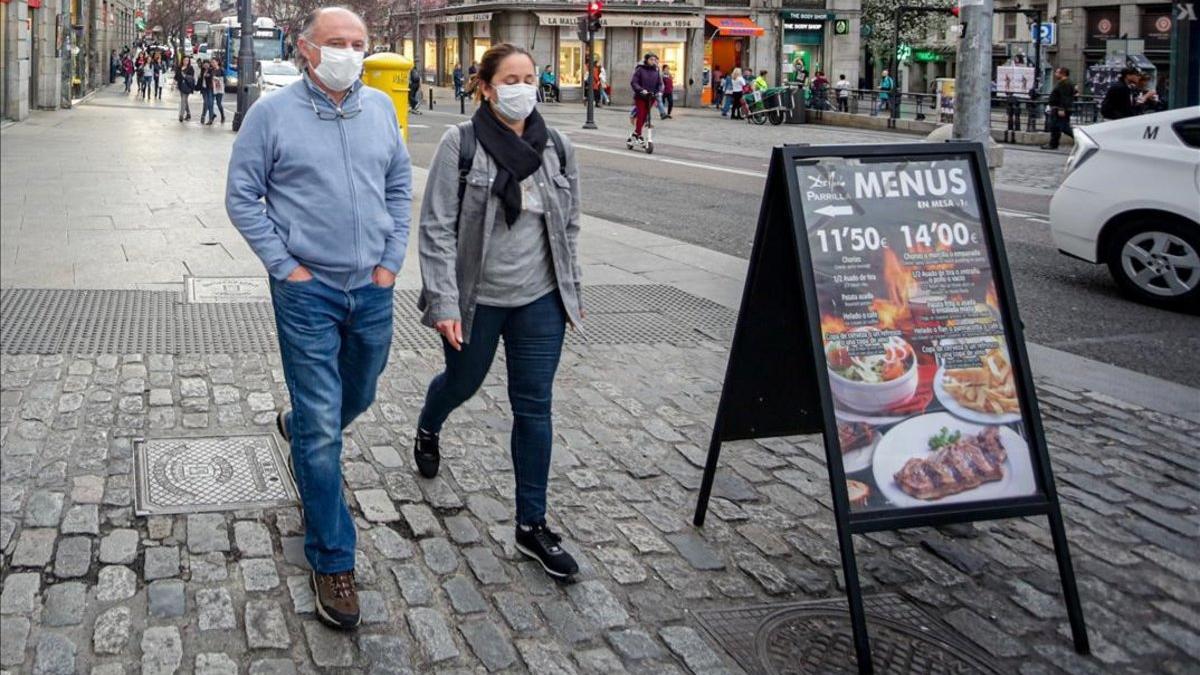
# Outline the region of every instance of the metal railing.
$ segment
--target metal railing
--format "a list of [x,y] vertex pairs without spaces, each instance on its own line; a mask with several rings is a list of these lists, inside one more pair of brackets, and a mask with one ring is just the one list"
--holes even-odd
[[[838,97],[839,91],[830,86],[818,89],[805,88],[803,94],[808,118],[820,120],[827,111],[887,118],[889,128],[895,128],[899,119],[938,124],[951,122],[953,118],[953,102],[939,108],[938,95],[913,92],[897,92],[874,89],[849,89],[844,97]],[[1051,111],[1044,98],[1032,99],[1011,95],[993,97],[991,101],[991,129],[1005,132],[1005,141],[1014,141],[1018,132],[1034,133],[1048,131]],[[1071,119],[1074,124],[1090,124],[1101,120],[1099,113],[1099,101],[1093,96],[1080,96],[1073,102]]]

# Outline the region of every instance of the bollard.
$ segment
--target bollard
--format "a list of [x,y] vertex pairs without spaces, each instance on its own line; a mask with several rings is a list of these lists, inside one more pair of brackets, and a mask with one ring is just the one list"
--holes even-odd
[[413,67],[412,58],[389,52],[382,52],[371,55],[364,60],[364,70],[362,79],[366,85],[384,92],[392,101],[404,141],[408,143],[409,89],[409,75]]

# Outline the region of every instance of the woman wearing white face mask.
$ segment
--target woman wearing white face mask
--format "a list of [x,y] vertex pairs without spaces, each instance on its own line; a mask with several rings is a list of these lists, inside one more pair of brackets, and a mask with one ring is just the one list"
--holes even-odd
[[500,43],[484,55],[477,74],[480,106],[471,120],[446,131],[431,164],[422,208],[419,248],[423,286],[420,302],[424,322],[442,335],[446,369],[432,380],[418,423],[414,455],[419,472],[428,479],[436,476],[440,464],[439,435],[449,414],[477,391],[491,366],[500,336],[504,336],[513,424],[511,446],[516,482],[516,541],[518,550],[539,561],[548,574],[562,579],[578,572],[577,562],[559,545],[561,539],[546,526],[546,496],[552,444],[551,403],[553,383],[562,348],[566,323],[581,325],[580,271],[576,249],[580,218],[578,173],[569,141],[546,125],[536,108],[537,82],[533,60],[524,48]]

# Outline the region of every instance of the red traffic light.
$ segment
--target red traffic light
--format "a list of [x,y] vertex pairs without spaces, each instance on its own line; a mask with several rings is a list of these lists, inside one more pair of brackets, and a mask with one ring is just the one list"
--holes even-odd
[[588,5],[588,12],[589,16],[597,17],[601,14],[603,7],[603,3],[599,0],[591,0]]
[[949,11],[950,14],[955,17],[960,17],[960,6],[956,5],[951,7]]

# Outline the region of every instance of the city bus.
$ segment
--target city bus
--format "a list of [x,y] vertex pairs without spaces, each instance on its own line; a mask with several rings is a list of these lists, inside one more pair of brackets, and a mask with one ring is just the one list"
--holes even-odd
[[[237,17],[224,17],[220,23],[211,27],[209,32],[208,47],[210,55],[221,62],[227,87],[230,91],[238,86],[238,53],[240,49],[240,36],[241,28]],[[256,61],[269,61],[285,58],[285,36],[283,30],[276,25],[272,18],[260,17],[254,20],[254,57]]]

